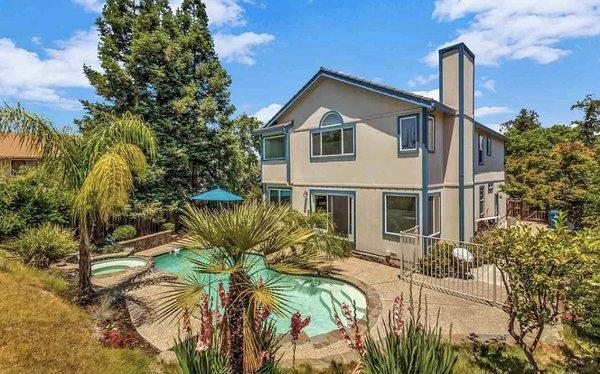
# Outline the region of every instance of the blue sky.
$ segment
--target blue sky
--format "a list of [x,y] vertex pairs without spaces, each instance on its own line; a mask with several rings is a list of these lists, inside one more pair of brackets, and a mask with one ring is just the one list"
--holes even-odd
[[[588,93],[598,94],[600,86],[600,0],[563,1],[511,0],[368,1],[318,0],[205,0],[217,50],[226,69],[232,77],[231,96],[237,110],[266,119],[283,104],[322,66],[423,94],[436,96],[437,81],[436,50],[441,46],[463,40],[476,54],[476,119],[493,126],[513,117],[521,107],[536,109],[545,125],[570,122],[581,115],[570,110],[571,105]],[[93,22],[102,6],[102,0],[0,0],[0,100],[11,104],[19,100],[29,109],[47,116],[60,126],[71,126],[73,120],[83,114],[77,99],[95,99],[94,93],[80,70],[83,62],[97,67],[96,49],[97,37]]]

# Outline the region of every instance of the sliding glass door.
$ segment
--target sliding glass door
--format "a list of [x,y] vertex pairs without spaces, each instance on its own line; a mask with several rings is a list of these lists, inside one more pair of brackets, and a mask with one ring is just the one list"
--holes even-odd
[[352,240],[354,232],[354,197],[350,195],[335,193],[320,193],[322,192],[313,194],[313,207],[315,211],[328,213],[332,218],[335,228],[335,232],[341,236],[346,237]]

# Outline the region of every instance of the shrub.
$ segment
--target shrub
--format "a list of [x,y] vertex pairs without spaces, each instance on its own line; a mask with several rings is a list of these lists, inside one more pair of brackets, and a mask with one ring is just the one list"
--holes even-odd
[[439,310],[435,326],[429,326],[428,319],[427,303],[425,301],[425,311],[422,310],[422,287],[416,304],[413,299],[413,290],[411,281],[408,311],[410,316],[406,322],[403,318],[404,308],[404,301],[402,297],[396,297],[392,311],[388,314],[388,320],[383,325],[383,335],[379,329],[376,337],[367,332],[366,338],[361,335],[360,326],[355,313],[347,303],[342,303],[341,308],[347,327],[343,323],[335,308],[333,318],[337,325],[342,338],[350,348],[357,353],[361,362],[352,373],[376,374],[385,373],[399,373],[448,374],[453,373],[458,357],[449,344],[443,341],[441,329],[438,324],[439,318]]
[[136,237],[137,233],[137,231],[134,226],[130,225],[121,225],[123,226],[118,226],[113,232],[112,236],[114,240],[118,242],[132,239]]
[[15,177],[9,177],[0,172],[0,217],[4,217],[0,221],[0,236],[16,236],[27,227],[32,227],[47,223],[65,226],[70,225],[71,209],[73,196],[61,184],[46,173],[42,167],[37,168],[23,168]]
[[587,275],[587,269],[592,258],[598,258],[599,238],[584,230],[574,234],[565,227],[566,216],[561,213],[554,230],[541,229],[534,231],[528,226],[519,226],[506,229],[493,229],[484,247],[500,271],[507,294],[506,304],[503,309],[509,316],[508,331],[525,354],[530,364],[536,373],[540,371],[534,354],[546,326],[558,323],[562,307],[575,295],[573,289],[577,290]]
[[166,222],[161,225],[161,230],[165,231],[169,230],[170,231],[174,231],[175,229],[175,224],[170,222]]
[[29,265],[39,268],[47,268],[50,264],[72,252],[76,251],[77,245],[73,239],[72,234],[69,230],[61,228],[55,225],[47,224],[40,227],[27,229],[20,234],[17,238],[9,242],[9,249],[20,256],[23,262]]
[[468,277],[473,263],[458,259],[454,256],[453,251],[455,247],[451,244],[442,241],[438,242],[437,241],[428,248],[427,255],[419,260],[419,272],[425,275],[438,278],[450,277],[454,277],[463,279]]

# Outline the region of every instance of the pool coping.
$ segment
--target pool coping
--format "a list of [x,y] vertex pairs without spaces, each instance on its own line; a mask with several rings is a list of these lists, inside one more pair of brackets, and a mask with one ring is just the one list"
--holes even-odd
[[106,288],[106,285],[100,284],[93,280],[96,279],[105,280],[114,277],[114,282],[108,282],[115,285],[123,282],[130,278],[134,277],[147,270],[153,268],[154,264],[154,259],[145,256],[129,255],[116,255],[111,257],[106,257],[99,259],[94,259],[90,262],[90,266],[97,262],[119,259],[134,258],[139,258],[144,260],[146,264],[142,266],[137,266],[126,269],[116,272],[107,274],[93,275],[91,276],[92,280],[92,284],[96,287]]
[[[369,321],[376,323],[382,311],[382,302],[378,292],[375,288],[352,276],[335,273],[333,274],[319,274],[310,276],[345,282],[357,288],[365,297],[367,305],[366,312],[363,317],[357,320],[357,325],[360,331],[368,333],[371,327]],[[341,342],[340,330],[336,329],[326,333],[320,334],[310,337],[301,331],[297,344],[298,347],[312,344],[315,349],[324,348],[334,343]],[[166,248],[162,250],[153,252],[151,255],[144,255],[136,252],[135,256],[151,259],[151,267],[154,267],[154,258],[161,255],[172,252],[174,248]],[[156,269],[153,270],[160,274],[167,274],[173,276],[173,274]],[[354,354],[352,351],[347,353]],[[182,279],[177,276],[176,279]],[[342,315],[340,318],[345,319]]]

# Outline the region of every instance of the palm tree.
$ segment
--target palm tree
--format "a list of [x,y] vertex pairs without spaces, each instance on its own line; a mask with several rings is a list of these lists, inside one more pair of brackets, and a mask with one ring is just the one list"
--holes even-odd
[[145,154],[154,157],[156,150],[156,142],[153,132],[139,117],[129,114],[118,116],[106,116],[105,123],[97,125],[94,129],[77,134],[57,130],[47,118],[28,112],[19,104],[15,107],[6,106],[0,109],[0,136],[9,132],[19,133],[23,144],[40,152],[42,166],[47,168],[63,182],[66,189],[72,190],[75,197],[72,210],[73,219],[79,235],[79,270],[78,295],[80,302],[87,302],[93,294],[91,282],[91,269],[89,251],[91,230],[95,222],[106,222],[127,206],[134,181],[134,176],[141,176],[146,172],[147,162]]
[[[198,273],[229,275],[229,294],[222,325],[223,333],[230,340],[226,350],[231,373],[252,372],[258,368],[257,350],[255,345],[257,332],[251,323],[254,313],[262,307],[277,313],[284,313],[287,308],[286,290],[277,277],[257,282],[251,278],[252,267],[256,262],[257,255],[263,257],[267,267],[283,274],[317,274],[331,256],[338,257],[348,254],[340,249],[344,245],[341,239],[326,246],[320,244],[326,235],[315,230],[312,220],[302,216],[289,207],[255,202],[239,204],[230,209],[220,209],[215,211],[201,210],[188,205],[183,214],[183,220],[189,246],[202,255],[201,260],[192,260]],[[167,293],[160,315],[164,318],[193,312],[202,297],[206,297],[210,285],[201,283],[200,277],[191,276],[184,282],[179,283]]]

